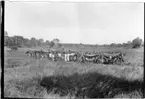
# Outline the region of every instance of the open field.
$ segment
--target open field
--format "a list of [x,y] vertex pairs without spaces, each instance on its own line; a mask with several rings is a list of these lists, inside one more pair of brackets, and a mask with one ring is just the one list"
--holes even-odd
[[[17,97],[46,98],[65,98],[82,97],[107,97],[111,97],[118,98],[122,97],[127,98],[143,98],[143,91],[142,87],[144,79],[143,80],[144,66],[143,58],[144,56],[144,52],[143,48],[137,49],[112,48],[100,48],[85,46],[73,46],[65,45],[64,48],[70,48],[76,50],[80,52],[87,51],[92,51],[94,50],[98,52],[113,51],[118,51],[125,52],[128,54],[124,57],[126,65],[122,66],[118,65],[103,65],[88,63],[79,63],[69,62],[67,63],[62,61],[54,62],[47,60],[49,59],[37,60],[33,59],[25,55],[25,51],[29,48],[20,48],[17,52],[8,53],[5,47],[5,55],[4,78],[4,95],[7,97]],[[48,85],[52,87],[48,90],[40,85],[41,82],[46,83],[52,82],[52,78],[53,79],[57,80],[57,87],[50,84]],[[40,49],[39,47],[34,49]],[[47,49],[46,47],[42,49]]]

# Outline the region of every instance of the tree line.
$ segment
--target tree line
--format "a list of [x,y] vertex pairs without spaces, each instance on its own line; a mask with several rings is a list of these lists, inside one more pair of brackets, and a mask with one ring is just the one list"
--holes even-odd
[[144,43],[142,39],[138,37],[137,37],[131,41],[127,41],[126,43],[117,43],[105,44],[102,46],[107,47],[121,47],[134,48],[141,48],[139,47],[144,46]]
[[59,42],[61,41],[57,38],[56,38],[51,41],[47,40],[45,42],[42,38],[38,39],[37,39],[33,37],[29,39],[27,38],[22,37],[24,36],[11,36],[13,37],[8,36],[8,32],[5,31],[4,36],[4,41],[5,39],[4,44],[4,46],[6,46],[10,48],[15,47],[19,47],[17,48],[24,47],[32,47],[43,46],[47,46],[51,47],[56,46],[60,47],[61,45]]
[[[34,47],[41,46],[39,47],[45,46],[49,46],[50,48],[55,46],[59,47],[63,46],[60,44],[60,40],[57,38],[55,38],[51,41],[47,40],[45,41],[41,38],[42,39],[37,39],[33,37],[29,39],[27,38],[22,37],[24,36],[11,36],[13,37],[8,36],[8,32],[6,31],[5,30],[4,37],[5,42],[4,40],[4,46],[6,46],[10,48],[14,48],[25,47]],[[125,47],[134,48],[138,48],[145,45],[144,44],[144,43],[142,39],[138,37],[136,38],[131,41],[129,41],[125,43],[115,43],[100,45],[99,44],[93,45],[89,45],[92,46],[96,46],[96,47],[100,46],[103,47],[101,46],[106,47]],[[84,44],[79,44],[82,45]]]

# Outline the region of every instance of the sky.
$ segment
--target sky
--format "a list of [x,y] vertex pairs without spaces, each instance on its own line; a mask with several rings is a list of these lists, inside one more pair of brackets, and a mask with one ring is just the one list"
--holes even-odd
[[59,39],[61,43],[72,43],[95,44],[104,44],[117,43],[121,43],[133,40],[134,38],[139,37],[144,40],[144,4],[142,3],[62,3],[56,2],[58,3],[46,2],[28,2],[24,1],[26,2],[6,2],[5,9],[5,31],[7,31],[9,36],[18,35],[25,37],[30,39],[30,38],[34,37],[38,39],[41,38],[51,41],[55,38]]

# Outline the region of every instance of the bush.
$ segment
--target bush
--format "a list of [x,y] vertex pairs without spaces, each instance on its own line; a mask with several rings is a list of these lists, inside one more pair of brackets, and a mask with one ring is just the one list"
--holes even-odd
[[49,44],[49,46],[50,48],[54,46],[55,45],[54,42],[51,41]]
[[135,38],[132,42],[132,48],[139,48],[140,47],[142,43],[142,39],[141,39],[139,37]]

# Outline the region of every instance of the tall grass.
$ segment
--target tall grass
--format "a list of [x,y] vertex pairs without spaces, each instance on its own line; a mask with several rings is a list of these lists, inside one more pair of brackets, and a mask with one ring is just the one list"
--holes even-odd
[[[130,98],[136,97],[140,98],[143,97],[143,81],[137,78],[138,79],[131,80],[124,77],[120,77],[120,78],[110,75],[105,75],[98,73],[94,71],[89,71],[85,73],[81,73],[71,72],[72,75],[66,76],[62,72],[62,70],[60,70],[61,74],[59,75],[57,75],[47,76],[42,79],[41,84],[43,86],[48,90],[48,92],[53,90],[54,94],[60,94],[60,96],[65,96],[69,94],[70,95],[82,98],[86,97],[93,98],[112,98],[120,95],[120,94],[128,96]],[[66,69],[66,67],[64,68],[60,68],[67,71],[68,69],[68,67],[67,66],[67,70]],[[58,70],[57,71],[58,73]]]
[[[4,95],[8,97],[15,97],[38,98],[61,98],[65,98],[88,97],[125,97],[134,98],[138,97],[139,98],[143,97],[143,92],[141,88],[142,85],[144,80],[143,77],[143,67],[137,66],[131,66],[131,64],[126,66],[108,65],[102,65],[92,64],[84,63],[86,64],[78,63],[74,63],[72,62],[68,63],[61,61],[57,62],[53,62],[46,59],[42,60],[35,60],[28,57],[24,54],[24,50],[20,48],[20,50],[11,54],[12,55],[8,54],[5,56],[4,87]],[[139,57],[142,57],[142,54],[140,52],[130,51],[126,50],[128,51],[127,59],[132,63],[136,62],[136,63],[140,62],[138,60],[143,63]],[[135,55],[131,55],[135,53],[137,54]],[[49,81],[50,85],[47,85]],[[133,58],[130,57],[135,57]],[[43,86],[40,85],[42,84]],[[114,92],[119,92],[117,93]]]

